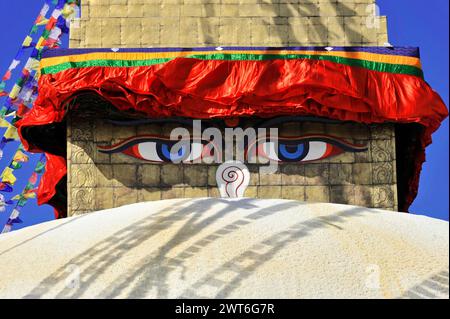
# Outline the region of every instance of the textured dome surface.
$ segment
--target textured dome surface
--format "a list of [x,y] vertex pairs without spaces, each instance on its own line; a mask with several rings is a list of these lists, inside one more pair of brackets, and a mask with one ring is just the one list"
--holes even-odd
[[449,226],[447,222],[420,216],[345,205],[306,203],[286,200],[236,199],[177,199],[140,203],[41,224],[0,236],[0,297],[37,298],[204,298],[445,298],[449,297]]

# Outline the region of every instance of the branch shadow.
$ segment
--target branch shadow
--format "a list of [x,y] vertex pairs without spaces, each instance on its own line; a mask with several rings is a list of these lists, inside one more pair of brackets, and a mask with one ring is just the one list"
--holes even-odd
[[[251,275],[255,270],[275,257],[276,254],[287,245],[304,237],[309,235],[312,231],[326,227],[333,227],[343,229],[335,223],[342,223],[351,217],[361,216],[368,213],[362,208],[355,207],[330,216],[313,218],[296,224],[283,231],[277,233],[254,245],[244,252],[207,274],[188,289],[183,292],[180,298],[209,298],[212,296],[202,296],[198,292],[205,288],[215,289],[216,292],[213,298],[226,298],[230,297],[231,293],[239,287],[243,281]],[[224,273],[231,273],[232,274],[227,281],[220,279]]]
[[[278,3],[279,1],[270,0],[262,3],[271,4],[273,12],[278,14],[281,13],[281,8],[291,12],[290,17],[315,18],[315,24],[310,24],[305,32],[311,31],[308,35],[308,43],[306,43],[295,36],[294,27],[291,23],[287,23],[289,36],[286,41],[286,34],[280,29],[276,27],[277,36],[283,46],[302,45],[328,45],[333,46],[336,39],[330,39],[330,36],[334,34],[327,21],[329,17],[320,15],[320,8],[318,4],[313,2],[309,2],[304,4]],[[349,24],[337,23],[341,31],[336,34],[344,34],[344,38],[338,40],[349,43],[353,42],[359,44],[366,43],[370,41],[359,31],[349,26]],[[358,17],[357,12],[344,3],[329,2],[334,7],[335,17]],[[276,24],[280,16],[276,16],[272,18],[272,23]]]
[[[168,298],[168,287],[166,282],[171,272],[175,271],[177,267],[182,269],[182,279],[184,276],[184,262],[214,241],[235,231],[254,221],[296,206],[299,203],[291,201],[265,208],[241,218],[234,222],[224,226],[219,229],[200,239],[173,257],[168,257],[178,242],[187,238],[200,229],[188,227],[184,227],[173,237],[160,249],[157,254],[147,256],[141,260],[138,264],[137,270],[132,272],[123,278],[118,283],[106,288],[99,297],[111,298],[118,297],[126,288],[131,290],[126,298],[144,298],[146,293],[150,290],[156,288],[157,294],[157,298]],[[219,217],[231,211],[227,207],[207,219],[199,225],[202,228],[213,222],[217,221]],[[231,202],[231,209],[235,209],[245,207],[245,203],[251,203],[254,199],[245,199],[238,202],[238,204]],[[130,289],[130,284],[135,278],[140,278],[138,282]],[[185,226],[189,226],[187,222]]]
[[[75,292],[72,288],[67,287],[57,293],[56,298],[76,298],[81,296],[90,286],[93,281],[99,276],[107,272],[110,267],[116,260],[121,258],[131,249],[136,247],[141,243],[152,238],[157,234],[168,229],[188,216],[190,216],[188,220],[184,223],[180,232],[174,237],[170,241],[166,246],[166,252],[178,246],[187,236],[217,221],[226,214],[238,208],[245,209],[254,207],[252,203],[253,199],[245,199],[241,201],[239,206],[235,203],[223,200],[211,199],[206,199],[189,203],[191,200],[187,199],[178,202],[169,207],[156,212],[149,217],[141,219],[122,229],[83,252],[74,257],[66,264],[61,267],[51,275],[46,278],[27,294],[24,298],[37,298],[44,295],[52,290],[57,284],[66,279],[67,275],[66,271],[68,266],[73,265],[83,268],[82,279],[82,283],[79,288]],[[195,222],[200,218],[202,212],[209,209],[216,203],[226,203],[228,207],[199,222]]]
[[[129,250],[136,247],[141,243],[151,238],[189,216],[188,220],[184,222],[179,231],[160,248],[156,256],[147,256],[141,261],[137,270],[120,280],[115,284],[103,290],[100,296],[110,298],[115,297],[131,285],[134,279],[139,277],[141,284],[131,289],[130,297],[141,298],[145,289],[141,287],[151,281],[158,288],[158,297],[163,298],[168,294],[165,279],[176,265],[182,267],[184,260],[219,238],[228,234],[256,219],[262,218],[278,211],[298,205],[294,202],[288,202],[253,213],[248,216],[248,220],[239,220],[224,227],[202,238],[173,258],[166,257],[172,251],[186,239],[207,226],[217,222],[226,214],[238,209],[250,209],[255,207],[252,203],[254,199],[247,198],[237,202],[218,199],[206,199],[182,206],[190,201],[188,199],[177,203],[170,207],[156,212],[149,218],[142,219],[124,228],[79,254],[42,281],[23,298],[39,298],[55,289],[58,283],[64,282],[67,277],[67,266],[75,265],[83,269],[80,288],[75,290],[69,287],[64,288],[56,294],[55,298],[74,298],[81,297],[83,293],[87,291],[96,278],[107,272],[113,263],[124,256]],[[199,220],[202,212],[209,209],[216,203],[227,203],[226,207],[200,221]],[[152,268],[148,266],[151,260],[156,266],[158,272],[152,272]],[[166,273],[163,277],[154,275],[161,272]]]
[[[36,287],[27,294],[24,298],[37,298],[50,291],[58,283],[66,278],[66,267],[71,264],[80,265],[89,265],[86,270],[87,278],[91,278],[94,274],[88,273],[95,270],[101,273],[105,271],[109,264],[126,253],[128,248],[136,244],[140,241],[150,238],[159,232],[166,229],[183,217],[179,214],[173,214],[166,216],[162,215],[167,212],[175,209],[187,202],[187,199],[167,208],[156,212],[149,218],[142,219],[124,228],[98,243],[93,247],[81,253],[74,257],[66,264],[61,267],[50,276],[46,278]],[[69,292],[64,290],[59,293],[60,298]]]
[[[303,204],[296,201],[286,201],[255,210],[255,199],[248,198],[237,201],[214,199],[204,199],[192,202],[188,199],[176,203],[170,207],[156,212],[150,216],[139,220],[118,231],[79,254],[42,281],[24,297],[27,298],[39,298],[58,289],[55,298],[82,298],[89,289],[103,274],[107,274],[118,259],[126,258],[126,254],[154,236],[176,226],[177,231],[162,242],[159,248],[144,256],[127,272],[114,279],[95,296],[99,298],[146,298],[149,292],[154,292],[157,298],[171,298],[169,278],[176,274],[181,274],[181,280],[185,279],[187,268],[186,262],[208,246],[220,239],[233,233],[257,221]],[[331,227],[338,230],[344,230],[344,223],[352,218],[358,217],[377,212],[371,212],[362,207],[351,207],[331,215],[314,217],[297,223],[276,233],[269,235],[204,275],[194,283],[181,292],[177,298],[229,298],[257,269],[276,257],[279,252],[291,243],[298,241],[318,230]],[[433,298],[441,294],[448,294],[448,271],[437,274],[406,293],[404,297],[424,297]],[[196,241],[180,250],[180,246],[208,226],[215,225],[227,214],[237,210],[244,213],[235,220],[219,227],[199,237]],[[55,288],[67,279],[66,268],[71,265],[76,265],[82,269],[80,286],[76,289],[69,287]],[[227,205],[206,217],[203,212],[211,208],[219,202]],[[207,289],[208,295],[201,293]],[[251,210],[247,215],[244,210]]]
[[[275,42],[282,46],[336,45],[333,41],[347,42],[356,44],[369,43],[370,41],[363,35],[361,31],[347,24],[341,23],[337,24],[340,29],[335,35],[329,27],[328,17],[320,14],[321,7],[316,2],[298,3],[281,3],[277,0],[260,0],[256,5],[268,5],[267,8],[273,14],[268,14],[267,18],[270,24],[264,24],[268,29],[270,26],[279,25],[284,27],[282,28],[275,27],[269,30],[268,34],[276,38]],[[220,32],[215,32],[214,28],[219,27],[216,23],[211,23],[211,19],[233,18],[233,16],[223,16],[215,10],[215,7],[207,3],[202,3],[205,16],[210,19],[202,19],[199,23],[199,36],[203,45],[217,45],[220,41]],[[306,42],[298,37],[294,29],[300,27],[284,20],[298,17],[309,19],[314,18],[314,24],[309,24],[310,28],[305,28],[305,32],[309,33]],[[346,3],[329,2],[334,7],[335,17],[358,17],[358,13]],[[338,34],[344,34],[344,38],[339,39]],[[219,38],[215,38],[218,33]],[[291,13],[285,14],[286,11]],[[237,43],[232,45],[238,45]]]
[[449,270],[447,269],[435,274],[421,283],[413,287],[404,293],[399,299],[424,299],[449,298]]

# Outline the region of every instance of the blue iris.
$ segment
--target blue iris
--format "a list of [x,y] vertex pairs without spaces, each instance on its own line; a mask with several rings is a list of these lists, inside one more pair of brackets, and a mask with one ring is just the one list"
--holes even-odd
[[[177,154],[171,153],[168,144],[165,143],[161,145],[161,147],[162,153],[165,158],[171,161],[175,161],[181,159],[185,156],[186,152],[186,146],[183,145],[178,151]],[[169,145],[172,146],[174,145]]]
[[305,147],[303,143],[295,144],[285,144],[279,143],[279,151],[280,159],[283,160],[299,160],[304,157],[304,155]]

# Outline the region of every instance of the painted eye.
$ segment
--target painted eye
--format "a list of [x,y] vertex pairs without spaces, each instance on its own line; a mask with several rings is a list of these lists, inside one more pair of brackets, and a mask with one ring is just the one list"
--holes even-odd
[[309,147],[309,143],[300,141],[285,141],[279,140],[278,143],[270,142],[265,142],[261,143],[258,148],[257,156],[261,162],[261,157],[267,159],[274,161],[283,162],[299,162],[308,155]]
[[145,160],[155,162],[175,162],[182,161],[187,155],[188,146],[183,145],[175,151],[172,151],[173,144],[167,141],[158,141],[156,142],[142,142],[132,146],[123,151],[123,153],[132,156]]
[[304,136],[306,137],[290,138],[279,138],[277,143],[269,141],[260,143],[254,146],[252,150],[249,149],[248,158],[256,155],[260,162],[262,162],[261,157],[263,159],[281,162],[309,162],[319,160],[338,155],[344,152],[359,152],[367,150],[367,147],[363,145],[355,145],[333,137],[327,136]]
[[138,158],[147,160],[152,161],[162,162],[163,161],[158,155],[156,149],[156,143],[154,142],[142,142],[144,143],[139,143],[123,151],[124,154],[130,155]]
[[196,142],[186,141],[186,143],[176,144],[179,142],[163,138],[139,136],[131,138],[109,147],[99,147],[100,152],[111,154],[116,153],[121,153],[143,160],[153,162],[173,162],[177,163],[182,162],[188,163],[202,158],[208,155],[202,142]]

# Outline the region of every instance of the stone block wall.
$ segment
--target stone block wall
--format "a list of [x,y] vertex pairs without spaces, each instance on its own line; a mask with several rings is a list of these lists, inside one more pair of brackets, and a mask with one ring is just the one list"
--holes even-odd
[[187,47],[210,46],[299,46],[308,45],[323,46],[327,45],[338,46],[377,46],[388,42],[386,17],[375,17],[373,13],[375,0],[82,0],[81,19],[72,24],[70,40],[70,46],[74,48],[135,47]]
[[[97,146],[102,145],[111,145],[130,137],[142,134],[161,134],[169,137],[173,124],[160,126],[144,125],[133,127],[125,127],[115,126],[97,118],[93,120],[71,117],[68,133],[68,153],[69,215],[79,214],[143,201],[187,197],[219,197],[215,176],[217,165],[195,164],[154,164],[119,153],[105,154],[99,152]],[[280,164],[276,174],[260,174],[256,164],[248,164],[251,175],[250,183],[245,194],[245,197],[294,199],[311,202],[331,202],[397,210],[397,203],[394,130],[392,125],[381,125],[367,126],[353,123],[325,124],[301,122],[285,124],[279,128],[279,136],[296,136],[308,134],[326,134],[341,138],[349,142],[368,145],[368,150],[360,153],[347,152],[337,156],[315,162],[300,164]]]

